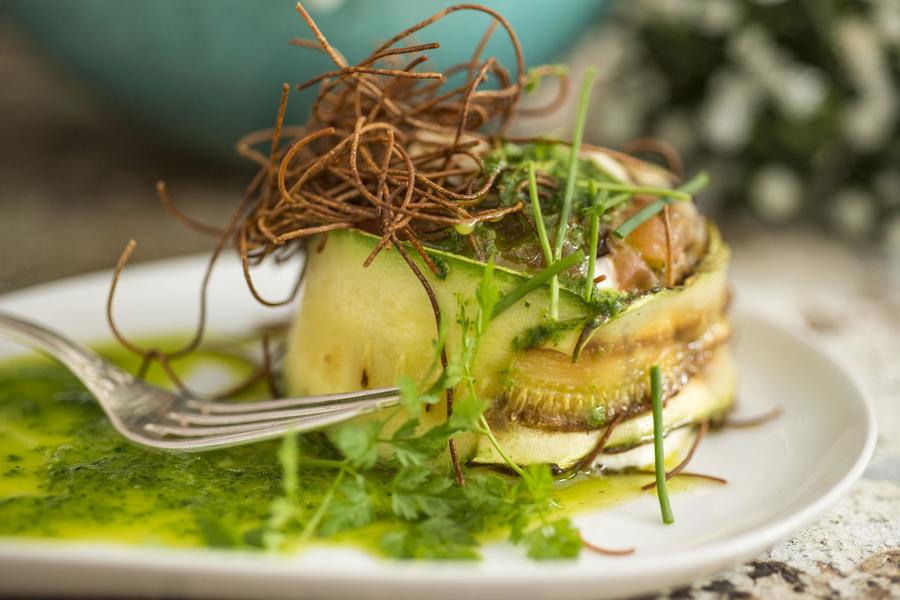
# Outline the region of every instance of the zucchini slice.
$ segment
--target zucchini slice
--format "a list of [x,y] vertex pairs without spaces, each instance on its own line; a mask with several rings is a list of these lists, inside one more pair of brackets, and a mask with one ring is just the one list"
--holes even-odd
[[[606,423],[621,413],[625,417],[608,444],[612,447],[638,443],[648,437],[648,370],[652,364],[661,364],[669,403],[666,413],[666,427],[674,427],[726,412],[733,400],[733,367],[724,345],[730,330],[724,313],[729,297],[726,275],[729,250],[711,225],[707,253],[693,274],[675,288],[646,293],[630,302],[620,313],[597,324],[597,308],[584,302],[576,292],[560,290],[559,324],[547,334],[540,332],[549,304],[548,288],[537,289],[494,320],[482,340],[475,368],[478,394],[492,401],[487,417],[505,450],[519,464],[550,463],[566,468],[591,450]],[[434,358],[435,317],[420,283],[395,250],[383,251],[367,268],[362,265],[379,238],[356,230],[331,231],[320,250],[309,251],[304,295],[291,331],[284,373],[290,394],[320,394],[394,385],[400,375],[424,378]],[[432,286],[444,316],[448,351],[453,352],[460,343],[461,329],[456,320],[459,303],[472,304],[484,265],[456,254],[428,250],[443,271],[441,279],[433,275],[410,248]],[[460,456],[487,464],[498,460],[488,445],[473,438],[459,440]],[[503,292],[526,280],[527,275],[497,266],[494,279]],[[427,414],[427,421],[441,421],[446,410],[440,404]],[[572,356],[581,344],[577,360]],[[318,248],[314,239],[308,248]]]

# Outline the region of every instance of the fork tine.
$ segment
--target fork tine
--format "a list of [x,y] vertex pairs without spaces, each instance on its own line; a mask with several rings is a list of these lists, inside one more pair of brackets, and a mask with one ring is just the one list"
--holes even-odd
[[189,452],[198,452],[218,448],[222,448],[277,438],[290,431],[301,433],[337,424],[366,413],[365,409],[355,408],[323,415],[317,415],[304,419],[297,419],[281,421],[274,425],[264,424],[245,425],[251,429],[216,435],[176,439],[146,439],[141,442],[159,448]]
[[351,401],[367,399],[375,399],[396,396],[400,393],[398,388],[383,388],[334,394],[312,396],[301,398],[246,402],[247,403],[214,401],[191,399],[186,402],[187,406],[194,409],[203,414],[243,414],[262,411],[280,410],[307,406],[326,405],[333,405]]
[[144,426],[144,430],[160,437],[178,437],[201,438],[254,431],[268,428],[281,423],[288,424],[301,424],[309,419],[299,418],[279,420],[247,424],[204,427],[195,427],[149,423]]
[[144,425],[144,430],[160,437],[176,436],[203,439],[212,436],[236,434],[260,430],[279,425],[299,426],[310,423],[316,426],[346,419],[395,405],[400,401],[395,397],[324,406],[315,406],[287,411],[272,411],[247,415],[207,415],[170,413],[167,417],[177,421],[177,425],[155,422]]
[[279,410],[265,411],[237,414],[215,414],[211,415],[199,413],[179,412],[170,412],[166,416],[182,426],[194,425],[215,426],[235,425],[266,421],[273,421],[318,415],[356,407],[372,410],[394,406],[399,403],[399,398],[395,395],[376,398],[366,398],[348,401],[338,404],[315,405],[289,410]]

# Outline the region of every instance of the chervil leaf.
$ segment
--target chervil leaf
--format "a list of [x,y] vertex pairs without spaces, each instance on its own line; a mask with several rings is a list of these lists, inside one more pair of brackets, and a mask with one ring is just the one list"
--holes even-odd
[[463,375],[460,356],[452,354],[449,358],[447,368],[443,369],[442,373],[424,394],[430,397],[433,397],[435,402],[439,401],[445,390],[457,386]]
[[388,556],[395,558],[409,559],[414,558],[415,552],[415,536],[409,527],[405,527],[387,532],[380,538],[379,545],[380,549]]
[[512,500],[511,504],[513,508],[507,514],[507,519],[510,529],[510,540],[517,544],[522,540],[529,525],[535,518],[549,511],[553,506],[553,482],[552,473],[547,465],[529,465],[525,471],[525,475],[513,487],[511,491]]
[[530,501],[536,504],[547,505],[551,502],[554,490],[554,483],[552,473],[549,466],[544,464],[529,465],[525,470],[527,475],[520,483],[527,492],[530,497]]
[[215,548],[231,548],[240,545],[240,538],[235,531],[225,525],[220,519],[208,514],[197,514],[196,520],[197,527],[206,545]]
[[282,472],[282,490],[285,497],[291,502],[296,501],[298,482],[298,437],[296,432],[291,431],[284,435],[278,453],[278,457]]
[[378,435],[382,424],[374,420],[358,423],[351,423],[335,429],[331,434],[331,440],[348,460],[354,468],[364,470],[372,468],[378,460],[377,445]]
[[427,460],[435,457],[445,449],[450,438],[457,430],[450,425],[445,423],[431,428],[417,436],[418,421],[413,420],[406,423],[394,433],[391,439],[395,458],[404,466],[420,465]]
[[397,385],[401,392],[401,403],[411,417],[417,418],[421,416],[423,406],[437,403],[440,400],[438,396],[430,392],[423,393],[419,391],[418,384],[412,379],[406,376],[402,376],[397,380]]
[[360,528],[372,522],[374,515],[374,510],[371,497],[364,478],[360,477],[353,477],[342,481],[319,526],[319,533],[324,536],[329,536],[344,530]]
[[577,558],[582,546],[580,534],[568,518],[561,518],[550,523],[537,526],[525,534],[521,540],[522,544],[526,546],[528,557],[536,560],[559,559]]
[[488,516],[504,513],[511,504],[510,487],[506,479],[494,474],[475,473],[468,476],[464,492],[467,502],[473,513]]
[[453,479],[443,475],[434,475],[428,467],[418,465],[401,468],[394,477],[392,481],[392,490],[391,503],[394,514],[403,519],[413,521],[423,516],[434,517],[451,515],[459,504],[460,492]]
[[487,402],[472,395],[465,395],[455,400],[453,407],[453,413],[449,422],[452,428],[458,431],[472,431],[478,428],[478,423],[488,406]]
[[380,540],[380,547],[386,554],[395,558],[412,559],[475,559],[479,558],[475,548],[478,542],[460,520],[443,517],[436,517],[386,533]]

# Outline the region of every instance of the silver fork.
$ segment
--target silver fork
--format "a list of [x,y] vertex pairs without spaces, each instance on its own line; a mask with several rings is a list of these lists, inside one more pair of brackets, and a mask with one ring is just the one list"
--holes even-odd
[[278,437],[289,431],[308,431],[336,424],[361,415],[399,404],[399,389],[383,388],[346,393],[241,403],[202,400],[172,393],[148,384],[106,361],[86,347],[34,323],[0,312],[0,331],[50,355],[68,368],[94,396],[118,432],[134,443],[156,448],[196,452],[249,443]]

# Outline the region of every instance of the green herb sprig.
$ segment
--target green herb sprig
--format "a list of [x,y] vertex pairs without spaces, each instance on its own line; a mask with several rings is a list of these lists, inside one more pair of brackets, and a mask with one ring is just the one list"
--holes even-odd
[[[596,69],[590,67],[586,72],[583,80],[576,115],[576,121],[567,170],[567,175],[557,229],[554,248],[554,257],[557,261],[561,259],[563,247],[567,233],[568,223],[574,196],[578,173],[578,161],[579,153],[582,143],[591,89],[596,73]],[[559,287],[558,277],[553,277],[551,281],[551,289],[550,312],[551,318],[558,319]]]
[[548,267],[513,289],[502,297],[493,308],[492,316],[494,319],[528,294],[556,278],[561,273],[584,260],[585,256],[583,252],[579,250],[555,262],[552,266]]
[[[584,258],[575,254],[502,296],[495,280],[493,260],[488,261],[474,298],[474,313],[470,301],[460,300],[457,320],[463,333],[459,347],[435,381],[422,390],[409,378],[401,378],[402,405],[410,417],[391,432],[385,425],[400,413],[400,407],[380,421],[348,424],[331,431],[328,437],[344,458],[337,460],[299,456],[296,436],[285,436],[279,456],[283,471],[283,496],[272,503],[271,516],[263,536],[268,546],[281,548],[292,539],[298,543],[383,521],[391,527],[380,539],[379,547],[386,555],[397,558],[433,558],[478,559],[479,535],[490,529],[507,528],[510,542],[523,547],[529,557],[540,560],[576,557],[582,547],[580,535],[568,518],[553,518],[555,506],[552,474],[546,465],[523,468],[510,460],[492,431],[484,413],[488,404],[478,397],[475,366],[480,344],[494,317],[530,291],[547,283],[552,275]],[[462,431],[484,435],[518,478],[513,479],[479,471],[467,473],[465,487],[457,485],[452,474],[439,467],[449,439]],[[309,513],[302,498],[297,470],[304,466],[333,470],[335,474],[320,503]],[[420,418],[425,406],[435,403],[450,386],[459,390],[451,420],[422,432]],[[383,455],[391,455],[396,470],[392,476],[377,468],[380,447]],[[438,356],[444,347],[444,326],[433,349]]]
[[608,198],[608,191],[598,192],[596,186],[590,186],[591,204],[591,208],[589,216],[590,225],[589,236],[588,266],[585,281],[584,298],[585,302],[591,302],[594,293],[595,285],[593,280],[596,264],[596,260],[599,243],[599,228],[600,216],[604,212],[606,202]]
[[[528,166],[528,186],[533,216],[546,266],[549,267],[553,265],[554,257],[549,241],[540,203],[537,187],[534,161],[529,161]],[[551,314],[553,312],[551,307]]]
[[663,523],[670,524],[674,522],[674,518],[671,507],[668,494],[666,476],[663,430],[662,383],[661,370],[659,365],[653,365],[650,370],[652,411],[653,419],[654,449],[654,462],[656,481],[656,486],[662,517]]

